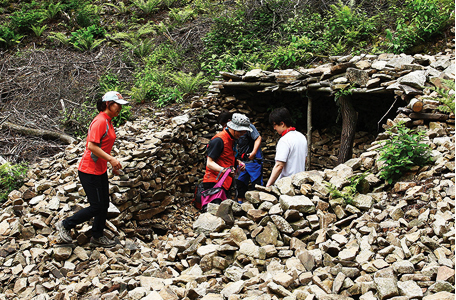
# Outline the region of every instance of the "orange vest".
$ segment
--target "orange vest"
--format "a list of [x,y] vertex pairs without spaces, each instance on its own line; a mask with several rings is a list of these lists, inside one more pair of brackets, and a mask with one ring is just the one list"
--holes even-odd
[[[221,154],[215,161],[218,165],[224,168],[228,167],[235,166],[235,154],[233,148],[234,140],[225,129],[214,136],[212,139],[217,138],[221,138],[223,141],[223,150]],[[211,170],[206,166],[205,176],[204,174],[203,182],[217,182],[216,178],[219,173],[215,171]],[[227,190],[230,188],[233,178],[228,176],[223,184],[223,188]]]

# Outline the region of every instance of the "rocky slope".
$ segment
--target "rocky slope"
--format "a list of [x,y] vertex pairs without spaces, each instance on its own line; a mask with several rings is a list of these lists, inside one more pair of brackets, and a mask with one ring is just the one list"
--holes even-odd
[[[87,242],[90,232],[88,224],[77,229],[75,246],[58,244],[53,226],[58,219],[85,205],[81,200],[83,194],[78,185],[65,184],[74,168],[62,166],[59,172],[53,171],[59,163],[58,159],[43,163],[31,172],[56,184],[44,185],[38,180],[30,180],[21,191],[13,192],[0,213],[0,232],[1,236],[0,261],[1,299],[268,299],[454,299],[454,129],[444,123],[430,122],[427,131],[435,162],[414,172],[392,186],[385,185],[377,178],[379,164],[376,160],[381,138],[359,157],[333,169],[307,171],[279,181],[274,188],[262,188],[249,192],[246,203],[240,205],[227,199],[221,206],[210,205],[207,213],[201,215],[189,206],[174,205],[174,214],[164,216],[162,221],[176,224],[166,235],[160,236],[145,228],[137,229],[137,234],[126,224],[137,222],[124,217],[118,224],[119,214],[108,223],[107,234],[118,239],[120,243],[113,249],[89,249]],[[364,171],[370,171],[365,193],[358,195],[349,205],[340,199],[332,199],[324,182],[329,182],[340,188],[348,184],[347,178]],[[405,117],[400,115],[391,124]],[[112,188],[123,189],[122,184]]]
[[[224,201],[221,206],[210,205],[207,213],[201,214],[190,205],[192,190],[204,166],[204,148],[216,129],[216,116],[222,106],[237,104],[236,109],[245,109],[249,106],[233,98],[210,96],[195,100],[180,116],[157,114],[130,122],[118,130],[118,139],[113,150],[115,155],[121,157],[125,173],[120,176],[110,176],[112,202],[106,234],[118,240],[118,245],[110,249],[89,249],[90,226],[84,223],[73,232],[74,244],[62,244],[57,239],[54,225],[60,219],[87,205],[84,192],[77,178],[77,162],[84,148],[84,142],[72,144],[62,153],[35,165],[28,173],[28,180],[21,189],[12,192],[0,211],[0,299],[231,299],[307,299],[396,299],[454,299],[454,183],[454,114],[447,115],[440,121],[410,119],[410,110],[405,109],[385,126],[391,126],[400,121],[426,131],[427,142],[431,147],[434,160],[431,165],[415,168],[392,185],[386,185],[378,176],[381,165],[378,154],[386,135],[381,133],[373,143],[361,146],[353,159],[335,167],[303,172],[281,180],[272,188],[259,187],[247,195],[247,202],[241,205],[230,200]],[[368,174],[361,193],[348,202],[331,196],[327,182],[339,190],[350,184],[349,178],[363,173]],[[426,118],[433,115],[437,107],[430,94],[420,97]],[[266,148],[272,151],[274,144],[268,137]],[[311,134],[317,143],[320,136],[315,131]]]

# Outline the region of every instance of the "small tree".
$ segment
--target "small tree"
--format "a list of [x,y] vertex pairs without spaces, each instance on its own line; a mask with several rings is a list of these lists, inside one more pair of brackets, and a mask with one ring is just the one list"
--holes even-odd
[[402,176],[404,172],[409,171],[414,166],[423,166],[431,161],[431,149],[429,145],[421,142],[425,139],[425,131],[416,131],[405,127],[404,123],[400,122],[387,130],[387,132],[390,136],[390,139],[386,140],[386,143],[380,151],[380,156],[379,160],[385,162],[381,169],[380,177],[386,180],[390,184]]

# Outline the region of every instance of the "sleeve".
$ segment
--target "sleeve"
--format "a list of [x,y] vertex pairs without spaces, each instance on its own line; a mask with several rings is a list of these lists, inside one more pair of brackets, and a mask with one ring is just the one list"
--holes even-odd
[[290,148],[286,142],[281,138],[277,144],[276,148],[276,152],[275,159],[277,161],[285,162],[286,164],[290,150]]
[[209,157],[210,157],[214,160],[218,159],[222,152],[223,152],[224,144],[222,139],[218,137],[211,140],[208,145],[207,153]]
[[253,131],[248,133],[253,141],[255,141],[260,135],[258,131],[254,125],[252,124],[249,126],[251,127]]
[[97,119],[94,119],[89,127],[88,135],[87,138],[87,142],[92,142],[98,144],[100,144],[102,138],[106,131],[106,124],[99,118],[95,118]]

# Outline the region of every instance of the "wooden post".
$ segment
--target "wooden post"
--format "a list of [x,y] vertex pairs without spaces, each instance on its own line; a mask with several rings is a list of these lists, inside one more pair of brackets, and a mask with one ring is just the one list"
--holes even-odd
[[352,158],[353,149],[353,145],[355,134],[356,126],[358,118],[358,114],[354,108],[351,102],[350,96],[346,95],[344,96],[340,96],[339,100],[341,113],[342,117],[342,128],[340,150],[339,148],[338,164],[342,164],[348,160]]
[[308,96],[307,97],[308,101],[307,112],[307,135],[308,151],[306,161],[306,170],[310,170],[311,166],[311,156],[312,136],[312,98]]

